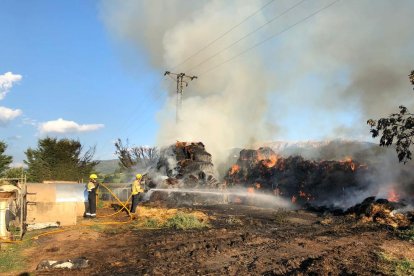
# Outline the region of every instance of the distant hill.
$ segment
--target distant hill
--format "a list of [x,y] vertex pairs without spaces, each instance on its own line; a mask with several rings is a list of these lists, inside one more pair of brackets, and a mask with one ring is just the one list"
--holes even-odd
[[95,167],[96,172],[99,174],[111,174],[115,172],[115,170],[119,169],[119,161],[118,159],[114,159],[112,160],[99,160],[100,163],[96,166]]

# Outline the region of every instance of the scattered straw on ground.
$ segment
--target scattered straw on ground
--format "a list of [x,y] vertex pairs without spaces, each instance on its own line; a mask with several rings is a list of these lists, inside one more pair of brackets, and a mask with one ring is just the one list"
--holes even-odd
[[154,220],[158,221],[159,225],[164,224],[171,218],[175,216],[179,213],[183,213],[188,215],[192,215],[197,218],[201,223],[207,223],[211,218],[206,214],[200,211],[195,211],[184,209],[178,209],[174,208],[166,209],[168,208],[150,207],[142,206],[137,209],[136,215],[139,221]]

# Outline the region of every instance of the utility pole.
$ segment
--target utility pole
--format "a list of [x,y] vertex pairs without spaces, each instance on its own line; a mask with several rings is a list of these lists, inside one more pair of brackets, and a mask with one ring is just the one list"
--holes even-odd
[[171,76],[175,76],[176,86],[177,84],[176,91],[177,95],[176,102],[176,122],[177,124],[180,119],[180,113],[182,106],[182,101],[184,85],[184,83],[187,88],[189,81],[191,81],[198,78],[196,77],[198,76],[189,76],[184,73],[174,73],[167,71],[164,74],[164,76],[168,75]]

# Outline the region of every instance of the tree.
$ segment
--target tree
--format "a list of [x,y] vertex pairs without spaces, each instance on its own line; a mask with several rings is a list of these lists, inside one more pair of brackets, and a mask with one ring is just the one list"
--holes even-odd
[[1,141],[0,142],[0,175],[3,175],[4,171],[8,169],[10,164],[12,163],[12,156],[6,155],[4,154],[6,149],[7,149],[7,145],[5,142]]
[[157,147],[147,147],[143,146],[133,147],[129,147],[128,139],[125,145],[119,138],[115,143],[116,153],[120,162],[121,167],[128,170],[138,166],[142,167],[146,167],[150,166],[154,164],[158,161],[159,157],[159,151]]
[[17,167],[15,168],[10,168],[4,172],[4,177],[7,178],[21,178],[25,173],[24,168],[22,167]]
[[24,162],[28,165],[28,180],[31,181],[41,182],[45,180],[58,180],[79,181],[82,179],[88,179],[88,175],[92,172],[93,168],[100,162],[92,160],[95,152],[95,147],[90,148],[82,154],[83,148],[80,142],[75,140],[51,138],[48,137],[43,139],[39,139],[37,149],[33,149],[29,148],[25,153],[27,158]]
[[130,149],[128,145],[128,139],[125,146],[119,137],[118,139],[115,143],[115,147],[116,149],[115,154],[119,155],[118,156],[120,166],[125,169],[129,169],[136,165],[136,161],[134,160],[133,160]]
[[[412,153],[410,148],[413,143],[414,133],[414,114],[408,111],[406,107],[401,105],[399,108],[399,112],[391,114],[388,118],[381,118],[377,121],[370,118],[367,122],[371,128],[370,132],[371,132],[373,138],[380,136],[379,146],[390,146],[395,144],[399,162],[406,162],[412,159]],[[414,85],[414,70],[409,74],[409,79],[412,85]]]

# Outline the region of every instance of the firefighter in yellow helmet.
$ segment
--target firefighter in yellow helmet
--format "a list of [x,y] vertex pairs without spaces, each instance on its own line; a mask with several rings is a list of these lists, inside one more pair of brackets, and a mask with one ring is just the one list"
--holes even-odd
[[132,202],[130,211],[131,213],[135,213],[139,198],[139,194],[144,191],[141,187],[142,175],[138,173],[137,175],[136,173],[136,179],[133,181],[131,189],[132,195]]
[[96,218],[96,192],[99,186],[99,182],[98,184],[97,179],[98,178],[96,174],[91,174],[89,178],[90,178],[88,184],[87,183],[88,198],[89,210],[85,215],[90,218]]

